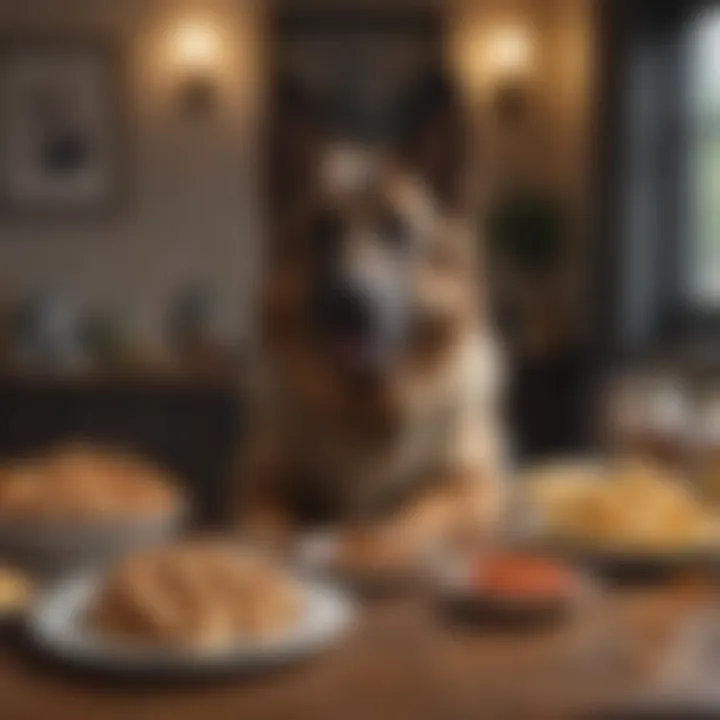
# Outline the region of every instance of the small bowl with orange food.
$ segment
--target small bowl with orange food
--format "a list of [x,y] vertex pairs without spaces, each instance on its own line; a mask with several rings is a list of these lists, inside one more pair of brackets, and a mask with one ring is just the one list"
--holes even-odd
[[437,573],[441,604],[460,619],[493,623],[520,622],[541,622],[558,620],[569,614],[592,593],[592,585],[588,578],[570,566],[547,556],[514,550],[498,550],[486,554],[446,561]]

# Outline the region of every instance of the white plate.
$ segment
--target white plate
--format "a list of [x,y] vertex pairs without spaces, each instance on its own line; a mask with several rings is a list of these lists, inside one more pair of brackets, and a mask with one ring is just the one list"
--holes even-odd
[[300,584],[304,597],[304,614],[298,623],[283,636],[264,642],[240,643],[212,651],[170,650],[127,645],[102,638],[85,628],[84,621],[89,603],[102,578],[99,574],[66,580],[38,601],[28,616],[28,631],[36,645],[50,655],[74,665],[102,672],[197,676],[232,670],[247,671],[279,665],[317,651],[339,637],[351,625],[355,610],[345,596],[328,587],[307,583]]
[[659,571],[680,570],[691,567],[702,568],[713,568],[720,565],[720,546],[717,542],[701,544],[691,544],[674,548],[655,548],[639,545],[616,543],[606,543],[585,541],[547,532],[544,527],[538,525],[523,534],[516,533],[517,546],[555,556],[573,564],[586,565],[598,570],[641,573]]
[[543,549],[568,561],[589,566],[599,570],[628,573],[637,572],[642,574],[646,572],[683,570],[690,568],[716,568],[720,563],[720,548],[716,545],[706,545],[690,546],[673,550],[655,550],[627,545],[592,545],[588,543],[574,542],[562,539],[549,539],[537,544]]

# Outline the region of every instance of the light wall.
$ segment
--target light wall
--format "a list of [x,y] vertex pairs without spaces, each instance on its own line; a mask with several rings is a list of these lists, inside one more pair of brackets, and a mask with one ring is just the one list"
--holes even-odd
[[[456,0],[449,27],[448,46],[449,54],[475,114],[475,126],[478,130],[477,141],[486,167],[488,184],[495,185],[505,182],[521,182],[557,188],[583,198],[588,167],[588,112],[591,104],[590,63],[592,55],[591,0]],[[521,81],[527,92],[528,108],[526,119],[516,127],[504,128],[495,118],[493,109],[494,91],[505,73],[494,54],[497,38],[520,34],[528,46],[524,67],[509,71]]]
[[[0,219],[0,296],[26,296],[40,291],[54,293],[73,304],[118,310],[130,317],[143,337],[156,337],[164,310],[178,288],[196,280],[214,286],[220,301],[221,323],[227,331],[242,332],[248,322],[258,236],[257,189],[254,156],[256,149],[260,52],[256,18],[248,1],[216,0],[199,2],[172,0],[27,0],[0,4],[0,31],[100,34],[116,39],[124,50],[128,82],[130,189],[124,205],[115,215],[90,220],[78,218],[41,222],[36,218]],[[180,110],[177,97],[178,72],[173,59],[172,29],[183,19],[217,28],[220,47],[216,70],[219,93],[217,109],[211,116],[192,121]]]

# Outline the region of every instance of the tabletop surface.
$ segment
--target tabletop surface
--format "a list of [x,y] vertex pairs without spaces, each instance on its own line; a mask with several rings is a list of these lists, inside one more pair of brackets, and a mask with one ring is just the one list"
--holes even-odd
[[308,718],[318,719],[457,720],[482,717],[556,718],[577,715],[598,707],[598,702],[642,687],[662,656],[664,644],[691,610],[686,595],[656,589],[608,593],[553,628],[528,629],[470,626],[457,622],[425,598],[413,597],[368,601],[349,637],[320,655],[283,670],[249,676],[235,676],[182,684],[145,679],[110,679],[70,670],[38,657],[17,638],[8,637],[0,650],[0,717],[12,719],[95,720],[154,720],[199,718],[209,720]]

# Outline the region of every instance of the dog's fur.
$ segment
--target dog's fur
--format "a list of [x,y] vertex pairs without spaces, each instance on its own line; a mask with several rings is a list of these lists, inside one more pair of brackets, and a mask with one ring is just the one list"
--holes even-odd
[[[242,517],[280,513],[294,522],[416,517],[423,507],[444,508],[445,522],[456,523],[460,514],[482,525],[497,517],[502,496],[502,437],[497,413],[498,367],[495,346],[485,315],[482,268],[464,200],[466,155],[459,104],[447,94],[428,107],[413,110],[413,122],[391,151],[361,163],[367,177],[362,181],[334,177],[330,183],[323,171],[327,150],[303,102],[287,103],[278,109],[269,132],[271,156],[269,162],[270,234],[260,303],[259,334],[260,363],[252,384],[256,393],[249,443],[245,447]],[[371,222],[391,208],[423,242],[409,261],[412,300],[420,317],[399,358],[370,382],[353,382],[331,365],[307,329],[306,306],[312,280],[312,259],[304,240],[318,208],[330,206],[348,222]],[[359,236],[345,247],[360,264],[384,263],[383,251]]]

